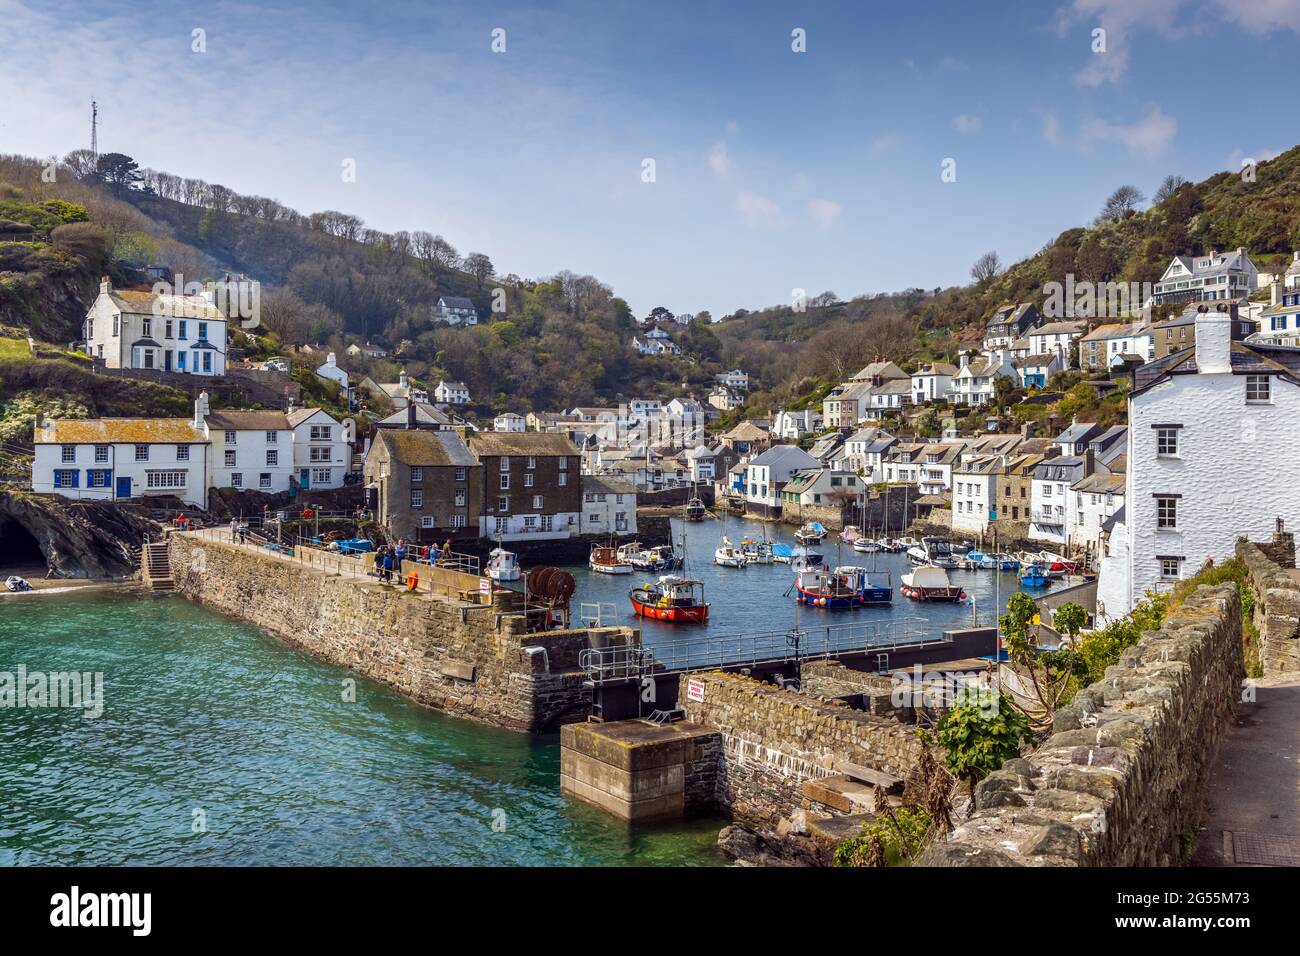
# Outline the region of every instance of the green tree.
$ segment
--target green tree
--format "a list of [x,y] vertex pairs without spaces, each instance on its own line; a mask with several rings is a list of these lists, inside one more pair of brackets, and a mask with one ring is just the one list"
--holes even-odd
[[954,777],[966,781],[971,802],[970,813],[974,808],[974,789],[977,782],[1001,767],[1006,760],[1019,756],[1021,745],[1033,739],[1027,718],[1014,704],[1009,695],[986,690],[966,690],[937,724],[938,740],[945,752],[945,764]]
[[95,172],[96,178],[109,186],[115,196],[120,197],[125,191],[137,188],[143,178],[139,171],[139,164],[132,158],[122,153],[107,153],[99,156]]

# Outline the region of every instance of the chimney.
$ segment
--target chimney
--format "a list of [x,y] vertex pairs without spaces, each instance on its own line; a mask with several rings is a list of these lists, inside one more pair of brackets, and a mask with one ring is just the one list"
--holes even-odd
[[408,401],[406,409],[407,412],[405,428],[409,430],[413,430],[417,428],[416,419],[416,403]]
[[969,356],[963,351],[959,356],[959,368],[966,368],[969,362]]
[[336,365],[336,355],[332,350],[327,356],[326,365],[332,367]]
[[[106,276],[101,276],[100,289],[101,294],[110,294],[112,291],[112,287],[110,279]],[[1300,257],[1300,252],[1296,254]]]
[[1231,317],[1225,312],[1211,312],[1203,305],[1198,308],[1198,313],[1195,323],[1195,359],[1198,373],[1203,374],[1227,373],[1231,372],[1231,344],[1232,324]]
[[408,385],[408,379],[406,371],[404,369],[399,373],[399,378],[398,385],[405,389]]
[[209,413],[209,399],[207,391],[201,391],[194,404],[194,423],[196,427],[200,427]]
[[[1279,303],[1282,287],[1281,283],[1275,281],[1270,284],[1270,305],[1276,307]],[[1300,251],[1295,255],[1300,256]]]
[[1095,467],[1095,456],[1092,448],[1088,447],[1084,452],[1083,456],[1084,468],[1084,472],[1085,476],[1093,474]]

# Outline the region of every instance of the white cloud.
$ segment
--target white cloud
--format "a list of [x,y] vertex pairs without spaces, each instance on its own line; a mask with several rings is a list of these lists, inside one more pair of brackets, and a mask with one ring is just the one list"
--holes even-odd
[[871,143],[871,151],[876,154],[881,154],[892,151],[903,145],[904,139],[901,135],[894,133],[886,133],[874,138]]
[[1080,132],[1080,146],[1086,150],[1098,143],[1111,143],[1121,145],[1135,155],[1149,159],[1157,157],[1163,153],[1177,133],[1177,120],[1163,112],[1159,106],[1153,106],[1143,118],[1132,123],[1114,123],[1096,118],[1086,120]]
[[712,148],[708,157],[708,163],[711,170],[718,176],[724,176],[729,172],[731,164],[728,153],[726,143],[719,141]]
[[1300,0],[1226,0],[1215,0],[1215,5],[1223,17],[1254,33],[1265,33],[1275,29],[1287,29],[1300,32]]
[[978,132],[982,126],[982,119],[979,115],[965,114],[961,114],[954,118],[953,123],[954,128],[964,134],[973,134]]
[[1227,169],[1234,172],[1240,171],[1245,160],[1252,160],[1256,163],[1264,162],[1275,158],[1281,154],[1283,150],[1264,148],[1248,152],[1237,147],[1229,156],[1227,160]]
[[748,224],[757,227],[774,225],[780,218],[780,208],[771,200],[758,194],[750,192],[742,192],[737,196],[736,207]]
[[842,212],[842,206],[834,201],[819,198],[815,198],[808,203],[808,211],[812,218],[822,227],[829,227],[839,218]]

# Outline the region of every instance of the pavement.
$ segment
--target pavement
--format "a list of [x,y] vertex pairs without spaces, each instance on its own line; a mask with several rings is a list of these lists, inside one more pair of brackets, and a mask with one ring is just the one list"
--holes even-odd
[[1207,789],[1205,818],[1189,863],[1193,866],[1300,866],[1300,675],[1281,675],[1254,680],[1256,701],[1239,703],[1237,716],[1221,744]]

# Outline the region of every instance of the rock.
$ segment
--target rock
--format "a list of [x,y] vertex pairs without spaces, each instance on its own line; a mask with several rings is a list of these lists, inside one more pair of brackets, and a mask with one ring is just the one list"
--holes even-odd
[[728,858],[738,865],[747,866],[784,866],[788,864],[781,854],[780,840],[773,836],[759,833],[738,824],[733,824],[723,828],[719,833],[718,840],[719,848]]
[[156,536],[163,530],[139,505],[93,501],[74,501],[55,496],[39,496],[28,493],[0,492],[0,534],[7,534],[6,528],[16,526],[34,539],[54,577],[66,578],[117,579],[129,577],[139,569],[134,553],[150,535]]

